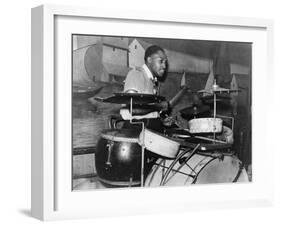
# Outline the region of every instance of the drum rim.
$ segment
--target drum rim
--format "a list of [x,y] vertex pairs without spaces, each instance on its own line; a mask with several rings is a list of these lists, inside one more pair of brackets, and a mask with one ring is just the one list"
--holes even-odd
[[126,186],[130,185],[132,186],[136,186],[141,184],[141,181],[131,181],[133,182],[127,181],[113,181],[105,179],[102,178],[98,176],[97,178],[99,178],[97,179],[106,184],[107,184],[115,186]]
[[[141,132],[140,137],[140,142],[144,142],[144,145],[147,150],[163,157],[165,157],[171,159],[175,159],[179,151],[180,147],[180,143],[174,140],[170,137],[168,137],[159,133],[148,129],[143,129],[145,130]],[[164,147],[161,145],[166,144],[169,149],[167,150],[168,149],[162,150],[164,149],[159,150],[159,148],[152,149],[152,147],[151,145],[153,140],[156,140],[161,141],[162,144],[158,146],[160,147]]]
[[[111,141],[123,142],[134,143],[138,143],[139,139],[139,134],[131,137],[126,137],[126,134],[122,134],[122,132],[127,132],[132,135],[133,132],[136,132],[136,130],[130,129],[108,129],[103,131],[102,132],[100,136],[100,137]],[[107,134],[110,132],[117,132],[114,134]]]
[[[192,167],[187,171],[183,170],[180,170],[180,171],[192,174],[195,173],[194,178],[188,181],[183,180],[181,185],[187,186],[192,185],[198,185],[197,181],[205,170],[213,164],[217,164],[217,160],[218,162],[220,158],[219,156],[208,156],[202,155],[202,156],[198,153],[194,155],[197,156],[195,160],[191,160],[191,165],[188,166]],[[146,186],[151,187],[156,186],[160,186],[159,177],[161,182],[161,176],[160,174],[162,170],[162,165],[161,167],[162,162],[166,159],[160,159],[155,163],[159,163],[154,166],[156,168],[152,168],[148,175],[146,179]],[[238,165],[238,168],[234,167],[233,169],[235,169],[233,172],[233,177],[231,181],[221,182],[213,182],[216,183],[234,183],[238,181],[239,181],[240,176],[247,177],[247,174],[245,174],[245,169],[243,168],[243,164],[241,160],[235,155],[223,155],[224,158],[227,159],[228,165],[233,159],[237,160]],[[163,186],[173,186],[173,182],[168,182],[168,183]],[[175,161],[170,159],[170,163],[166,166],[168,167]],[[180,166],[181,165],[177,165],[172,168],[178,170],[178,166]],[[246,179],[242,181],[248,182],[250,180],[246,180]],[[213,184],[211,182],[207,184]],[[203,163],[203,165],[200,164]],[[196,172],[191,172],[194,171]]]
[[221,123],[224,121],[220,118],[209,117],[206,117],[202,118],[194,118],[188,121],[192,123],[193,122],[197,122],[200,121],[198,122],[203,121],[213,121]]
[[108,140],[113,141],[122,142],[137,143],[138,143],[139,139],[137,138],[133,138],[119,137],[114,135],[102,134],[101,133],[101,137]]
[[[206,168],[211,166],[210,164],[217,160],[221,161],[220,160],[219,157],[213,157],[201,168],[200,168],[194,179],[191,184],[196,184],[196,182],[201,173],[206,170]],[[238,162],[239,167],[237,172],[234,178],[231,182],[227,182],[230,183],[234,183],[235,181],[240,175],[242,171],[241,166],[242,162],[234,155],[228,156],[230,155],[224,155],[223,158],[231,158],[235,158]],[[230,160],[232,159],[228,159]],[[224,162],[224,159],[223,160]]]

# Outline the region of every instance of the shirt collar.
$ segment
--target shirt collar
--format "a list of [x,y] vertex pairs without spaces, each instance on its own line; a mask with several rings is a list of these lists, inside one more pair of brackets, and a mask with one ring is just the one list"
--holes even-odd
[[156,80],[157,82],[157,78],[153,76],[153,75],[145,63],[142,67],[147,75],[149,79],[150,79],[155,82]]

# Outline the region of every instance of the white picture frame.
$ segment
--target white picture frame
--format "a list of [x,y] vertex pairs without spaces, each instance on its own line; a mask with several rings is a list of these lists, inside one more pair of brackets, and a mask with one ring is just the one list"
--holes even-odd
[[[272,20],[245,18],[187,15],[172,13],[167,13],[116,11],[112,9],[105,10],[77,7],[50,5],[44,5],[32,9],[32,186],[31,215],[42,220],[49,220],[138,214],[182,211],[198,209],[243,207],[269,205],[273,203],[273,178],[266,176],[273,168],[272,164],[273,148],[269,148],[269,136],[260,139],[269,130],[269,126],[264,122],[261,126],[260,121],[266,122],[269,116],[264,103],[268,106],[272,103],[266,99],[272,91],[273,33],[273,24]],[[99,34],[104,33],[112,35],[120,34],[120,30],[113,26],[116,22],[121,26],[137,27],[145,25],[152,35],[154,26],[168,26],[177,30],[187,27],[192,31],[188,38],[205,39],[243,40],[253,42],[253,134],[253,173],[255,177],[251,183],[243,184],[211,185],[201,186],[143,189],[123,189],[106,191],[76,192],[71,191],[71,177],[71,147],[69,141],[71,132],[69,104],[70,100],[71,78],[67,78],[70,68],[59,68],[61,64],[60,57],[65,56],[66,66],[71,62],[69,40],[59,41],[72,33],[87,32],[93,33],[86,30],[92,27],[92,23],[100,27],[111,26],[111,30],[106,32],[100,28]],[[140,29],[127,29],[125,35],[149,35]],[[188,33],[178,32],[178,36],[185,37]],[[60,106],[61,100],[65,100],[66,108]],[[153,36],[161,35],[161,29]],[[65,132],[64,136],[58,135]],[[265,92],[259,92],[262,88]],[[267,154],[263,155],[265,149]],[[237,33],[233,34],[234,29]]]

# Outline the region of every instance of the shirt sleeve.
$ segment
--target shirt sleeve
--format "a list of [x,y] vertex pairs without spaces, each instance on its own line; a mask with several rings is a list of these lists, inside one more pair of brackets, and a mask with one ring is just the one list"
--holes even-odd
[[126,78],[124,88],[124,92],[142,93],[145,87],[144,88],[144,83],[142,73],[136,70],[131,70],[128,74]]

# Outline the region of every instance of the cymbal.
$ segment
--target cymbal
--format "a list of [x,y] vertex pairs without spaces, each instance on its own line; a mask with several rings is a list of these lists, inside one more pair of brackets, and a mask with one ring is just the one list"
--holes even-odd
[[132,99],[133,104],[137,104],[141,105],[143,104],[160,103],[160,102],[165,100],[165,97],[156,95],[139,93],[114,93],[114,95],[106,98],[99,98],[101,97],[94,98],[98,101],[110,103],[119,104],[130,104]]
[[[222,95],[218,94],[217,96],[216,94],[216,101],[223,101],[223,100],[227,101],[231,99],[231,97],[227,95]],[[199,98],[203,101],[214,101],[214,95],[207,95],[209,96],[203,96]]]
[[73,94],[72,96],[73,100],[83,100],[87,101],[87,99],[88,99],[95,96],[97,94],[105,87],[100,87],[97,89],[77,89],[75,86],[73,89]]
[[[219,104],[230,104],[231,97],[224,95],[219,95],[219,93],[216,97],[216,103]],[[200,98],[204,104],[208,104],[207,105],[215,103],[214,102],[214,96],[212,95],[208,96],[206,96],[200,97]]]
[[[216,107],[217,111],[224,110],[231,110],[232,107],[231,102],[231,98],[229,96],[223,95],[217,95],[216,100]],[[213,96],[208,96],[202,97],[200,98],[203,104],[210,106],[212,108],[214,104],[214,96],[212,95]]]
[[180,111],[182,117],[189,120],[190,119],[194,117],[199,117],[208,115],[210,112],[210,107],[207,105],[202,105],[198,106],[194,105],[195,106],[188,107],[181,110]]
[[240,92],[240,90],[236,89],[230,89],[219,87],[218,85],[214,85],[213,87],[207,90],[208,89],[205,89],[197,91],[199,93],[208,93],[210,94],[217,93],[215,94],[220,93],[229,93],[236,92]]

